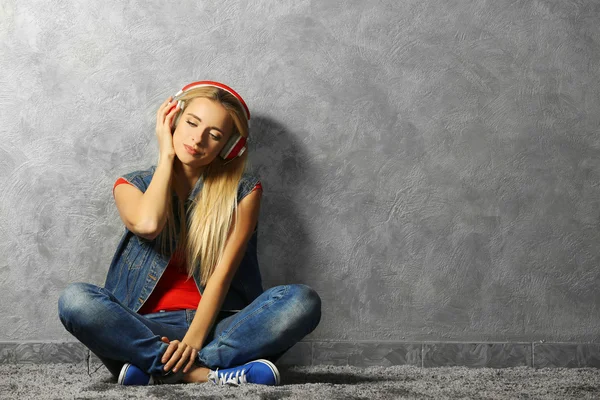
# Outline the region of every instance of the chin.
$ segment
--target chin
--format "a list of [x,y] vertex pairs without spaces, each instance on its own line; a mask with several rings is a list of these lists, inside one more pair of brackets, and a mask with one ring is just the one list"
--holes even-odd
[[212,159],[208,159],[206,155],[201,157],[196,157],[192,156],[186,152],[185,152],[182,157],[177,156],[180,162],[185,165],[189,167],[194,168],[204,167],[210,164],[214,160],[214,156]]

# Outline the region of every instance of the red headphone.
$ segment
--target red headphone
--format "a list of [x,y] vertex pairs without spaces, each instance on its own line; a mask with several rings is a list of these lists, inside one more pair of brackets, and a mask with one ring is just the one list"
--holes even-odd
[[[184,100],[178,100],[177,97],[192,89],[205,86],[212,86],[226,91],[233,95],[237,99],[244,109],[247,119],[250,120],[250,112],[245,102],[239,94],[227,85],[213,81],[196,81],[185,86],[173,96],[173,101],[177,101],[181,111],[184,106]],[[220,153],[221,158],[225,160],[230,161],[242,155],[247,150],[247,139],[238,133],[232,134]],[[175,116],[173,119],[174,122],[178,116]]]

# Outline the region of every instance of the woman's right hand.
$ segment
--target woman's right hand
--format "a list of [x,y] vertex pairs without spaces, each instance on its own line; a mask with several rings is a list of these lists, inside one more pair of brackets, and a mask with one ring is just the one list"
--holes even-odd
[[156,134],[159,145],[159,153],[161,158],[165,157],[174,158],[175,152],[173,145],[173,135],[171,129],[172,122],[175,115],[179,110],[179,106],[175,103],[171,102],[173,96],[171,96],[163,103],[162,103],[157,112],[156,119]]

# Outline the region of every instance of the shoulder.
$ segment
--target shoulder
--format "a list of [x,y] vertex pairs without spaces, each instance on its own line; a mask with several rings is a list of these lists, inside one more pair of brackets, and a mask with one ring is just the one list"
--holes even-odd
[[142,169],[129,172],[122,175],[120,177],[126,180],[133,185],[139,189],[140,191],[145,192],[151,181],[156,167],[152,166],[146,169]]
[[262,185],[258,176],[252,173],[244,172],[239,182],[238,189],[237,199],[238,203],[245,197],[252,192],[257,185]]

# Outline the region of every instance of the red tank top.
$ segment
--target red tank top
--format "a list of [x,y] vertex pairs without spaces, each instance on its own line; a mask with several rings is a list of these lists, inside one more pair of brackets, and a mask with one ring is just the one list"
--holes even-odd
[[193,278],[189,278],[185,269],[185,263],[180,252],[176,252],[171,258],[169,263],[154,289],[147,300],[142,306],[138,313],[141,314],[155,313],[161,310],[170,311],[185,309],[197,309],[201,296]]

